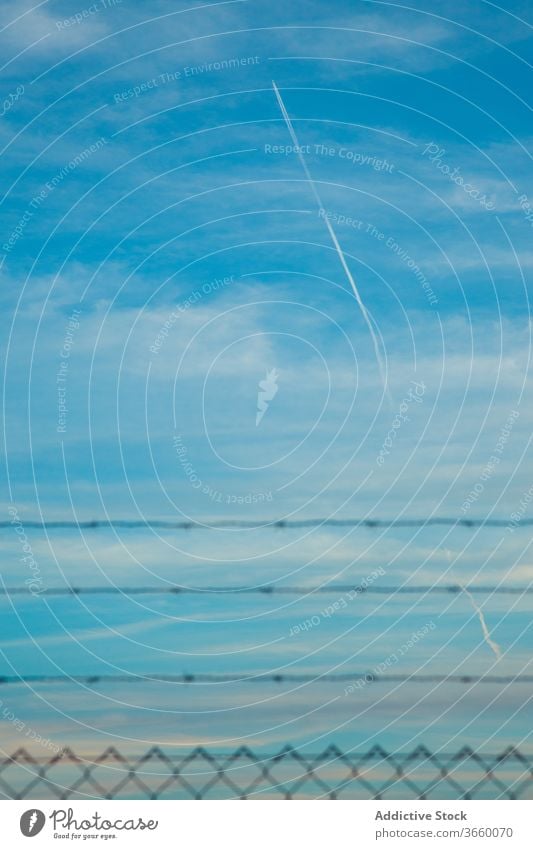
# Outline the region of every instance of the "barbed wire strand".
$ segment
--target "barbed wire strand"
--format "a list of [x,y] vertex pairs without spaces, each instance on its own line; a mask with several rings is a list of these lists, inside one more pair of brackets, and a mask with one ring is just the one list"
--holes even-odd
[[[26,528],[44,529],[65,528],[63,529],[132,528],[176,529],[180,530],[233,528],[256,529],[276,528],[283,529],[325,526],[340,527],[359,527],[376,528],[399,527],[454,526],[467,528],[482,527],[500,528],[509,526],[511,520],[503,519],[490,519],[486,518],[472,519],[445,517],[434,517],[415,519],[387,519],[353,518],[337,519],[324,517],[298,520],[262,520],[257,521],[236,519],[208,520],[197,521],[187,520],[176,521],[155,519],[151,520],[104,519],[78,521],[62,520],[45,520],[41,521],[20,519],[0,522],[0,528],[8,528],[20,522]],[[520,522],[514,523],[513,527],[524,527],[533,525],[533,518],[523,518]]]
[[343,682],[390,683],[406,682],[415,683],[447,683],[470,684],[480,683],[501,684],[533,684],[533,675],[521,675],[511,676],[458,674],[454,675],[420,674],[390,674],[384,677],[368,671],[366,672],[301,674],[282,674],[274,673],[245,675],[240,677],[228,674],[191,673],[173,674],[128,674],[46,675],[38,674],[32,675],[0,676],[0,685],[8,685],[24,683],[64,683],[73,682],[86,684],[105,683],[134,683],[141,682],[198,684],[239,683],[339,683]]
[[[257,586],[225,586],[188,587],[182,586],[148,587],[124,587],[114,586],[76,587],[72,586],[44,588],[36,592],[27,587],[0,587],[0,596],[23,595],[39,596],[116,594],[121,595],[148,594],[200,594],[205,595],[258,594],[262,595],[285,594],[302,595],[320,593],[344,593],[393,595],[398,594],[425,594],[429,593],[448,594],[460,594],[464,588],[459,585],[437,585],[399,586],[395,587],[331,584],[320,586],[277,586],[273,585]],[[521,595],[533,593],[533,585],[522,587],[494,586],[479,585],[467,587],[470,593],[483,594],[502,594]]]

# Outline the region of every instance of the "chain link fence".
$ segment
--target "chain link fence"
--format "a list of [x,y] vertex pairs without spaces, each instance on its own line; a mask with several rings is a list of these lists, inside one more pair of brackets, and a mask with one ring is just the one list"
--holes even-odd
[[67,748],[53,757],[39,758],[22,749],[0,761],[0,794],[9,799],[373,799],[533,799],[533,757],[510,747],[498,755],[479,754],[466,746],[455,754],[433,753],[421,746],[408,753],[391,753],[376,745],[365,753],[344,753],[332,745],[320,754],[309,754],[287,746],[276,754],[258,754],[243,746],[232,753],[214,753],[201,746],[180,754],[166,752],[156,746],[140,756],[125,755],[112,746],[96,757],[84,757]]

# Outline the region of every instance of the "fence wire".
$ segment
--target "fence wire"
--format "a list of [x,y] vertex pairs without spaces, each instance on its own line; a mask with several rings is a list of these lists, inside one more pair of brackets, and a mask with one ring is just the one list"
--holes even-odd
[[[328,517],[304,519],[260,519],[254,520],[232,519],[195,520],[189,519],[174,521],[170,520],[150,519],[131,520],[123,519],[61,520],[24,520],[24,527],[35,529],[68,529],[89,530],[106,528],[111,529],[166,529],[170,530],[221,529],[230,528],[257,530],[273,528],[282,529],[297,529],[327,526],[333,527],[398,528],[424,528],[432,526],[446,526],[466,528],[507,528],[510,520],[501,518],[478,518],[436,517],[422,518],[398,518],[394,519],[362,518],[338,518]],[[0,521],[0,529],[8,528],[17,523],[14,519]],[[519,527],[527,527],[533,525],[533,518],[522,517]]]
[[97,757],[84,757],[66,749],[51,757],[37,757],[22,748],[0,761],[0,793],[7,799],[281,799],[437,799],[533,799],[533,755],[526,755],[511,746],[498,755],[479,754],[467,746],[454,754],[433,753],[422,745],[408,753],[388,752],[378,745],[363,753],[345,753],[331,745],[320,754],[310,754],[286,745],[278,754],[259,754],[244,746],[231,753],[215,753],[200,746],[180,755],[154,747],[140,756],[124,755],[115,747],[108,748]]

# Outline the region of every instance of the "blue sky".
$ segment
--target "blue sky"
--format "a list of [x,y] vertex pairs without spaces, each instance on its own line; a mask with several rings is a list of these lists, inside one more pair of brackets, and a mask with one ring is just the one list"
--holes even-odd
[[[387,2],[171,4],[98,4],[4,2],[1,141],[3,172],[0,239],[5,450],[2,461],[5,521],[13,504],[21,519],[161,518],[194,520],[335,517],[527,517],[530,478],[531,334],[529,296],[532,250],[530,9],[522,2],[401,6]],[[88,596],[74,599],[27,595],[3,599],[2,674],[74,674],[291,671],[305,673],[372,670],[429,621],[436,626],[397,663],[394,671],[514,675],[531,669],[531,601],[514,596],[476,596],[503,656],[498,660],[484,640],[480,620],[467,595],[366,595],[293,638],[290,627],[319,613],[336,596]],[[182,747],[201,742],[223,750],[243,742],[268,751],[289,742],[315,750],[332,742],[346,748],[425,745],[452,750],[472,741],[492,751],[513,743],[530,749],[529,687],[374,685],[346,697],[338,685],[181,687],[148,685],[12,685],[0,693],[11,712],[55,743],[91,752],[112,741],[139,752],[147,742]],[[453,583],[526,586],[533,576],[529,529],[518,522],[515,530],[486,528],[245,530],[25,530],[44,586],[191,586],[356,584],[380,566],[383,585]],[[387,376],[384,389],[371,334],[327,229],[276,99],[271,80],[277,83],[317,191],[369,316]],[[20,587],[29,576],[15,532],[1,530],[3,584]],[[258,384],[274,368],[277,388],[257,426]],[[1,744],[6,751],[32,743],[8,721],[1,722]]]

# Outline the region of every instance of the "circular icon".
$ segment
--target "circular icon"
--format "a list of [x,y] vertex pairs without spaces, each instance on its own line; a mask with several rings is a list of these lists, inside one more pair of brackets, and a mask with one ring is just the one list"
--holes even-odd
[[46,818],[44,813],[37,809],[30,809],[22,814],[20,821],[20,828],[23,835],[27,837],[33,837],[40,833],[45,824]]

